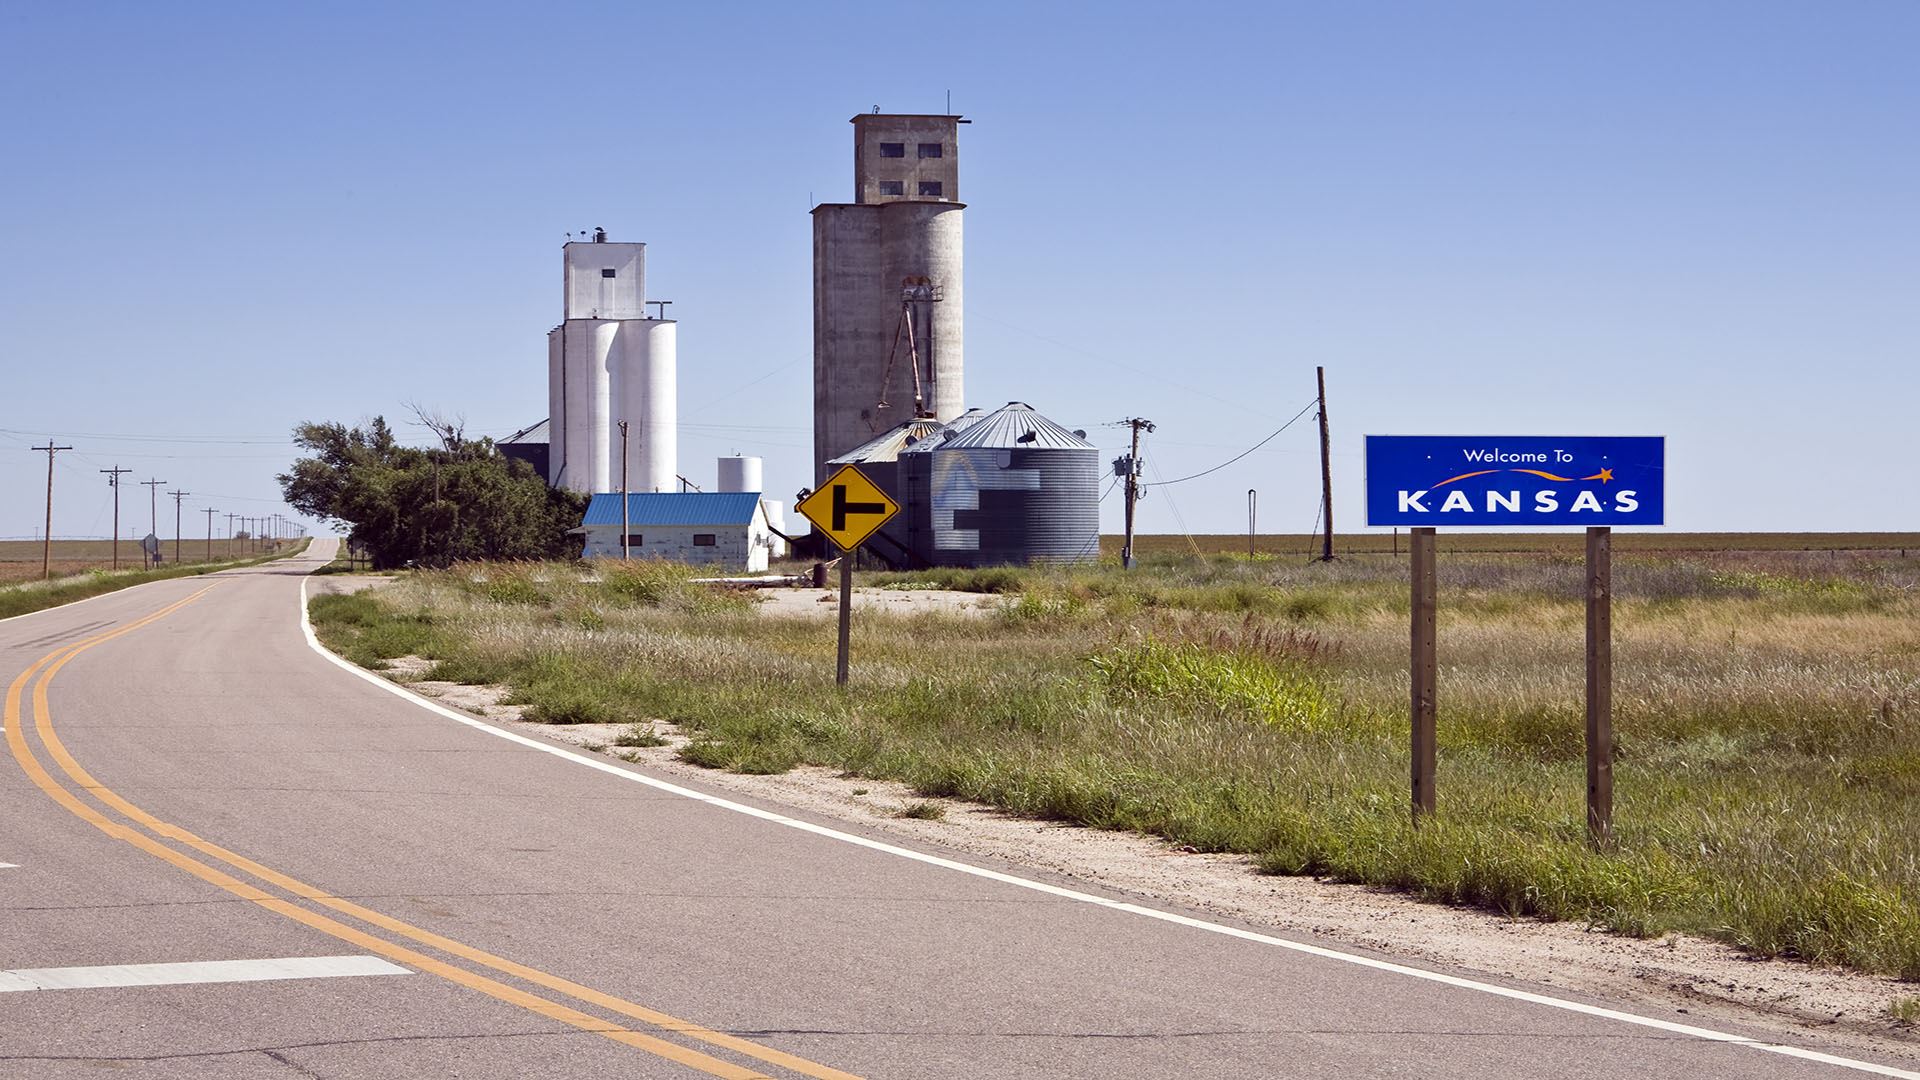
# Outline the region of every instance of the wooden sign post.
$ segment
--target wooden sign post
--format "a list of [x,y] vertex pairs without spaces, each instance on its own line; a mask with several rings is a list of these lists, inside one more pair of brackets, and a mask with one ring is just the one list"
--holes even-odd
[[1589,527],[1586,532],[1586,789],[1587,821],[1590,838],[1597,849],[1611,844],[1613,789],[1611,593],[1611,530],[1607,527]]
[[1437,632],[1437,606],[1435,528],[1417,526],[1411,530],[1411,781],[1413,822],[1417,827],[1423,817],[1434,812],[1436,804],[1437,735],[1436,724]]
[[1586,815],[1590,840],[1597,850],[1613,845],[1611,525],[1663,525],[1665,498],[1665,442],[1658,436],[1428,436],[1370,435],[1366,437],[1367,524],[1396,528],[1408,526],[1411,538],[1411,643],[1410,698],[1412,818],[1416,826],[1436,811],[1436,583],[1434,525],[1526,529],[1537,526],[1586,526]]
[[844,547],[841,551],[840,566],[838,627],[836,672],[836,684],[844,686],[849,680],[850,646],[850,613],[852,597],[853,567],[856,549]]

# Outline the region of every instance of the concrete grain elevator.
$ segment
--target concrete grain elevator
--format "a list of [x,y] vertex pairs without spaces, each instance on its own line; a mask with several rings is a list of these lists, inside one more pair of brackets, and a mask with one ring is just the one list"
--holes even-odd
[[563,246],[563,321],[549,333],[549,433],[548,480],[551,485],[590,494],[619,490],[621,475],[620,420],[628,421],[628,490],[635,492],[664,492],[677,490],[677,323],[672,320],[646,317],[644,244],[606,242],[604,232],[596,231],[592,242],[571,242]]
[[957,127],[966,120],[950,115],[876,113],[854,116],[855,202],[821,204],[814,209],[814,457],[816,485],[831,471],[827,463],[905,422],[926,418],[948,422],[964,412],[962,205],[958,200]]

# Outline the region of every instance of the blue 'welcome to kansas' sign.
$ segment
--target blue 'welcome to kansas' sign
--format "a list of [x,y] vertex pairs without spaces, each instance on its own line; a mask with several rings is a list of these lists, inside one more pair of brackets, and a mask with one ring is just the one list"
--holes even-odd
[[1367,524],[1371,526],[1491,526],[1515,528],[1555,525],[1660,525],[1664,523],[1664,437],[1446,436],[1404,436],[1370,435],[1366,439]]

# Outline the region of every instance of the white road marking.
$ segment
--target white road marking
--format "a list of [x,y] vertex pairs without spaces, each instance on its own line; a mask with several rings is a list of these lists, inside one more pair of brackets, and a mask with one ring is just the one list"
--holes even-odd
[[1282,938],[1086,893],[890,844],[736,802],[621,768],[611,763],[506,730],[456,712],[335,655],[319,642],[307,612],[309,578],[303,578],[300,593],[301,627],[307,643],[315,652],[350,674],[436,714],[482,732],[642,785],[726,810],[878,852],[1061,898],[1185,927],[1407,977],[1603,1019],[1902,1080],[1920,1080],[1919,1072],[1636,1014],[1428,970]]
[[17,864],[6,863],[0,862],[0,869],[19,868]]
[[371,955],[337,956],[29,969],[0,971],[0,992],[6,992],[199,984],[414,974],[410,970]]

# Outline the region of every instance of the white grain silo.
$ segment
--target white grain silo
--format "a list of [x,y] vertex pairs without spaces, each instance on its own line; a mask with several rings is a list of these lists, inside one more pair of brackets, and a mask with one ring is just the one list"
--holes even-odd
[[608,243],[597,230],[593,242],[572,242],[563,246],[564,320],[549,336],[549,483],[586,494],[616,491],[622,476],[620,420],[630,423],[627,452],[628,486],[630,491],[672,491],[677,470],[677,382],[676,325],[672,320],[646,318],[644,284],[644,243]]
[[763,492],[763,478],[762,459],[757,456],[736,455],[718,458],[717,490],[721,492]]
[[[640,492],[671,492],[677,489],[677,324],[671,320],[627,320],[620,323],[618,363],[614,366],[616,418],[629,421],[628,491]],[[611,480],[615,488],[619,482],[619,433],[616,425],[611,442],[614,458]]]
[[551,487],[565,486],[564,468],[566,455],[567,412],[565,398],[563,327],[557,326],[548,333],[549,410],[548,425],[549,449],[547,479]]

